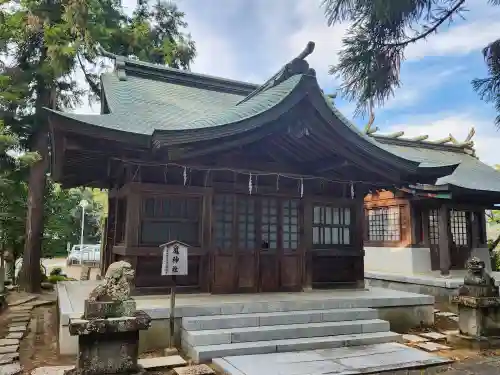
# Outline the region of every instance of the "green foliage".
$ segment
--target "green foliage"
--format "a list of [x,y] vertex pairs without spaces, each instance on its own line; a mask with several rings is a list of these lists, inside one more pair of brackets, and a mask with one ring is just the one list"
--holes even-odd
[[100,239],[101,233],[100,221],[103,214],[103,208],[101,204],[93,200],[92,191],[88,189],[72,189],[64,190],[49,181],[45,202],[45,224],[43,248],[42,255],[45,257],[62,256],[66,256],[66,243],[79,243],[81,226],[82,212],[79,202],[83,199],[89,201],[89,206],[85,209],[84,232],[84,243],[98,243]]
[[[0,0],[0,118],[10,133],[2,136],[0,140],[0,151],[15,148],[24,151],[16,163],[20,166],[31,166],[29,191],[26,185],[27,178],[25,170],[15,170],[15,178],[3,175],[4,168],[1,163],[12,163],[12,158],[0,158],[0,188],[6,188],[0,200],[0,210],[7,233],[1,234],[7,245],[17,256],[22,251],[24,244],[24,221],[26,217],[28,190],[30,194],[30,224],[41,222],[39,197],[45,187],[45,196],[50,199],[44,203],[45,219],[47,227],[44,231],[43,249],[39,249],[39,232],[32,234],[31,243],[26,245],[28,270],[25,275],[36,274],[38,255],[42,252],[46,255],[65,248],[66,241],[76,242],[79,219],[75,204],[88,191],[79,189],[65,192],[49,182],[46,187],[44,177],[41,172],[49,158],[49,151],[43,142],[47,129],[45,108],[64,110],[73,109],[86,95],[91,99],[99,98],[100,92],[98,73],[103,64],[98,53],[101,48],[113,53],[139,57],[147,61],[187,69],[196,54],[195,43],[182,31],[186,26],[183,13],[179,11],[176,5],[170,2],[138,0],[136,12],[130,17],[125,13],[120,0]],[[95,223],[102,206],[92,200],[86,231],[88,242],[99,238]],[[76,75],[81,70],[91,90],[77,86]],[[27,275],[27,288],[36,290],[38,282]],[[31,229],[41,225],[30,225]],[[27,152],[35,150],[39,154]]]
[[57,282],[62,281],[75,281],[75,279],[74,278],[70,278],[64,275],[50,275],[47,279],[47,281],[53,284],[57,284]]
[[[328,24],[332,25],[346,21],[351,24],[345,37],[338,64],[330,68],[330,73],[336,75],[342,80],[341,93],[345,99],[357,102],[357,114],[364,114],[375,106],[382,106],[400,84],[400,67],[403,60],[405,48],[411,44],[423,39],[429,38],[443,26],[452,22],[456,17],[463,17],[467,0],[322,0]],[[473,86],[483,100],[494,104],[499,114],[495,121],[500,127],[500,38],[487,46],[482,52],[489,72],[488,78],[473,80]],[[494,6],[500,5],[500,0],[490,0],[489,3]]]
[[62,270],[62,268],[60,267],[56,267],[52,269],[50,273],[50,276],[59,276],[63,275]]

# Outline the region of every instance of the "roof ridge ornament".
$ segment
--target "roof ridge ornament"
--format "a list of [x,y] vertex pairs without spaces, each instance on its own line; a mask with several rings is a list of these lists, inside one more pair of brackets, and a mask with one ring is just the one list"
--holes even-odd
[[301,74],[305,75],[316,76],[315,70],[310,68],[308,62],[304,59],[314,51],[315,43],[310,41],[302,52],[298,56],[287,63],[274,75],[267,81],[235,105],[239,105],[247,101],[256,95],[272,88],[280,84],[293,76]]
[[312,54],[315,48],[315,44],[313,41],[309,41],[304,49],[296,58],[297,59],[301,60],[305,60],[305,58]]
[[102,46],[98,46],[97,49],[98,52],[101,56],[115,60],[115,70],[114,70],[117,76],[120,81],[125,81],[127,80],[126,71],[126,59],[128,59],[124,56],[115,54],[105,50]]

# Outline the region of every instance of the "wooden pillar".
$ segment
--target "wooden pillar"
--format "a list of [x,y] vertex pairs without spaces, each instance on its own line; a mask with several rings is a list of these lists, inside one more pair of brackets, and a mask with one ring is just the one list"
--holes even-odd
[[415,205],[412,201],[409,201],[408,208],[409,206],[410,230],[410,236],[408,244],[415,245],[422,243],[422,212],[420,208]]
[[107,269],[111,263],[113,258],[112,250],[115,243],[116,225],[117,198],[112,197],[108,197],[108,216],[106,220],[105,238],[105,242],[103,248],[104,253],[102,257],[103,261],[101,265],[101,275],[104,276]]
[[478,248],[481,246],[481,240],[480,227],[479,216],[477,212],[470,212],[471,237],[471,250]]
[[310,196],[306,196],[303,200],[303,205],[301,225],[301,237],[302,237],[300,241],[304,250],[303,257],[303,278],[302,284],[303,290],[308,290],[312,289],[312,256],[313,238],[312,234],[313,212],[313,205],[312,200]]
[[355,203],[353,207],[354,212],[355,226],[355,231],[351,238],[353,238],[354,242],[355,249],[358,253],[357,263],[355,269],[357,274],[352,276],[358,288],[364,288],[364,237],[365,227],[364,204],[364,197],[366,192],[363,190],[361,186],[357,186],[356,189]]
[[141,197],[138,193],[132,192],[127,195],[126,200],[126,215],[125,224],[124,243],[127,248],[133,247],[137,247],[139,244],[139,231],[141,211]]
[[214,271],[212,262],[213,260],[212,233],[212,219],[213,191],[211,188],[207,188],[203,196],[202,207],[202,248],[207,252],[202,258],[200,264],[200,271],[199,275],[201,288],[201,292],[211,292],[211,282],[213,279],[213,273]]
[[450,250],[451,232],[450,223],[450,214],[449,210],[447,206],[443,204],[439,209],[438,219],[439,231],[439,261],[440,271],[442,276],[448,276],[450,269],[451,265]]

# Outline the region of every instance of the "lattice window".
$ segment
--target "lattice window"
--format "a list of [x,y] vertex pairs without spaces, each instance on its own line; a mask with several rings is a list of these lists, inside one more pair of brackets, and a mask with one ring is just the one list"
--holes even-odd
[[299,204],[297,200],[288,200],[283,202],[282,210],[283,220],[282,228],[283,238],[283,249],[297,249],[299,242]]
[[433,209],[429,211],[429,240],[431,245],[438,245],[439,243],[439,216],[438,211],[437,209]]
[[380,207],[367,210],[368,234],[368,239],[371,241],[401,241],[401,227],[400,206],[392,206],[390,207]]
[[458,211],[452,210],[450,213],[450,219],[452,238],[456,246],[467,246],[469,241],[469,233],[468,216],[467,212],[463,211]]
[[337,245],[335,244],[347,245],[351,244],[351,228],[351,213],[350,208],[340,208],[328,206],[315,205],[313,211],[313,244],[316,245]]
[[146,245],[159,245],[174,240],[178,240],[186,243],[192,246],[198,246],[200,243],[199,239],[200,235],[201,197],[154,197],[154,198],[144,198],[142,205],[141,229],[140,242]]
[[255,203],[254,199],[250,198],[245,199],[239,198],[238,201],[238,222],[239,248],[246,249],[253,249],[256,247],[255,242],[256,237],[255,234]]
[[216,195],[214,198],[215,224],[215,245],[220,248],[227,249],[232,246],[233,222],[233,216],[234,200],[233,196],[227,195]]
[[278,207],[277,200],[268,198],[266,199],[262,199],[261,204],[261,227],[262,239],[261,248],[265,248],[276,249],[278,244],[277,240],[278,224]]

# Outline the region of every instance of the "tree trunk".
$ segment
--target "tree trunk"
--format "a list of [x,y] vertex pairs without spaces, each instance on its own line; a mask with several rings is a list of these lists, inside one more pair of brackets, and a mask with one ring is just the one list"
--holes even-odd
[[26,227],[25,244],[23,258],[23,263],[19,280],[21,288],[26,291],[32,293],[36,293],[41,291],[41,280],[40,265],[43,228],[44,195],[48,157],[48,135],[46,131],[46,127],[41,126],[34,139],[34,146],[32,150],[36,152],[40,155],[41,159],[30,168],[29,178]]
[[498,245],[500,242],[500,235],[498,235],[495,240],[490,243],[489,246],[489,251],[490,253],[495,250],[495,249]]

